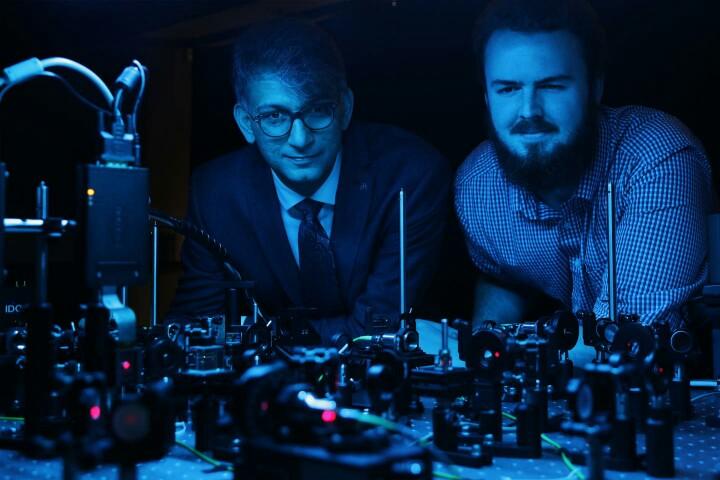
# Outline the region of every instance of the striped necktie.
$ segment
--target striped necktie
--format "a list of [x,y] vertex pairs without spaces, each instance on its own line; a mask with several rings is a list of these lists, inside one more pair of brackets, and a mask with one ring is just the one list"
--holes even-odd
[[319,314],[328,313],[338,313],[342,305],[338,284],[334,258],[330,245],[330,241],[317,216],[323,204],[308,198],[293,207],[301,214],[301,222],[298,233],[299,260],[301,288],[305,308],[318,308]]

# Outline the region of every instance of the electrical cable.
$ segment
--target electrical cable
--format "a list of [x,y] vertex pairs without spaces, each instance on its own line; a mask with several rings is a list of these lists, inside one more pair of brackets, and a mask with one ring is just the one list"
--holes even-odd
[[205,462],[215,467],[224,469],[232,472],[234,470],[232,465],[226,464],[206,455],[187,444],[176,439],[175,444],[187,450]]
[[441,478],[449,480],[461,480],[463,477],[456,475],[437,471],[433,471],[432,474],[434,477]]
[[412,443],[417,443],[421,445],[426,445],[433,437],[433,433],[431,432],[419,438],[414,442]]
[[112,115],[116,122],[117,122],[124,127],[124,123],[122,117],[122,113],[120,108],[125,91],[125,90],[121,88],[116,91],[112,107]]
[[[537,477],[517,477],[503,476],[499,476],[500,480],[537,480]],[[574,472],[572,472],[567,475],[562,477],[554,477],[546,479],[544,480],[568,480],[572,478],[574,474]]]
[[79,100],[84,104],[95,110],[106,114],[110,114],[110,110],[101,107],[92,101],[86,98],[75,89],[67,80],[52,72],[44,71],[21,82],[9,85],[0,90],[0,103],[5,95],[11,88],[34,78],[41,77],[52,78],[59,81]]
[[237,268],[232,264],[232,260],[226,247],[206,231],[188,222],[155,210],[149,210],[149,219],[178,233],[190,238],[203,246],[210,253],[223,263],[223,266],[228,274],[236,280],[242,280],[242,277]]
[[[188,222],[153,209],[149,210],[149,219],[180,234],[197,242],[202,246],[221,263],[226,273],[235,280],[242,282],[243,278],[238,269],[234,266],[233,261],[226,247],[206,231]],[[252,295],[244,288],[244,294],[250,303],[257,303]],[[266,320],[260,308],[258,306],[258,318]]]
[[365,335],[353,338],[351,342],[345,343],[337,352],[341,355],[350,347],[351,343],[365,341],[371,341],[373,336]]
[[108,104],[108,106],[112,106],[113,102],[113,96],[111,92],[104,82],[92,70],[77,62],[61,57],[51,57],[40,61],[43,68],[46,69],[54,67],[66,68],[81,74],[88,79],[98,88]]
[[[541,439],[559,451],[562,460],[565,465],[570,471],[569,476],[575,475],[578,479],[585,480],[585,477],[578,467],[575,466],[565,452],[565,449],[558,443],[543,433],[541,435]],[[516,417],[506,412],[501,412],[504,417],[514,421],[518,421]]]
[[341,418],[349,419],[361,423],[365,423],[370,425],[377,426],[409,436],[415,440],[415,436],[410,429],[405,426],[389,420],[380,416],[347,408],[341,408],[337,412]]
[[[572,478],[575,474],[575,472],[570,472],[569,474],[563,477],[556,477],[548,479],[546,480],[568,480]],[[526,480],[521,478],[511,479],[508,476],[508,480]],[[526,479],[529,480],[535,480],[533,479]]]
[[699,400],[712,396],[719,394],[720,394],[720,391],[712,391],[714,392],[710,392],[698,395],[692,398],[691,399],[691,403],[693,403]]
[[110,110],[101,107],[95,103],[90,100],[86,98],[81,94],[65,79],[55,73],[46,71],[38,75],[42,77],[53,78],[59,81],[79,100],[84,104],[100,112],[109,114]]
[[135,134],[137,133],[136,126],[136,119],[137,115],[144,93],[146,85],[146,76],[144,68],[141,63],[137,60],[133,60],[133,64],[138,68],[140,75],[140,84],[138,92],[136,96],[130,119],[130,129],[131,133]]
[[0,416],[0,421],[9,421],[24,422],[24,418],[22,417],[15,417],[7,416],[9,417],[4,416]]

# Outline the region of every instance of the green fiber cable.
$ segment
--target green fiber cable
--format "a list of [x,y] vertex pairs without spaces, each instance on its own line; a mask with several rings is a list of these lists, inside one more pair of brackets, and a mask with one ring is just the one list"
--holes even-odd
[[562,449],[562,446],[553,440],[549,438],[546,434],[541,434],[541,438],[547,443],[559,450]]
[[[570,474],[576,476],[582,480],[586,480],[584,474],[572,463],[570,459],[563,450],[562,446],[543,433],[541,435],[541,439],[559,451],[563,462],[570,471]],[[506,412],[501,412],[504,417],[514,421],[518,421],[516,417]]]
[[202,460],[216,467],[221,467],[230,471],[233,471],[233,467],[225,464],[206,455],[187,444],[183,442],[176,440],[176,444],[181,447],[186,449],[195,455]]
[[450,480],[461,480],[462,478],[460,476],[442,472],[437,471],[433,471],[432,474],[435,477]]

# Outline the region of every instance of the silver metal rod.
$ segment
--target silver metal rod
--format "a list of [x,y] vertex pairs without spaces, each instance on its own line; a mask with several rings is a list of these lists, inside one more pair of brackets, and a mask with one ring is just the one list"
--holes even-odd
[[711,330],[711,334],[713,349],[712,359],[713,365],[713,374],[715,378],[720,380],[720,330],[717,326],[718,319],[714,318],[713,327]]
[[127,303],[127,288],[126,286],[122,286],[120,291],[121,297],[121,303],[124,305],[128,304]]
[[15,230],[19,233],[27,232],[28,233],[39,233],[43,231],[43,228],[46,222],[40,219],[28,219],[8,218],[4,218],[4,225],[5,229]]
[[405,328],[405,320],[403,315],[406,313],[405,294],[405,221],[404,198],[404,191],[401,187],[399,194],[399,225],[400,273],[400,304],[401,324],[401,328]]
[[[48,222],[42,219],[29,219],[5,218],[3,221],[5,233],[10,234],[20,234],[47,233],[51,236],[58,235],[59,237],[60,232],[51,232],[49,231]],[[75,227],[77,223],[73,220],[65,220],[63,219],[56,223],[49,223],[51,227],[59,227],[63,230],[67,228]]]
[[347,383],[347,368],[345,363],[341,363],[340,365],[338,379],[341,384],[346,385]]
[[252,322],[253,323],[251,324],[256,325],[258,320],[258,305],[257,303],[253,298]]
[[607,200],[608,206],[607,210],[608,246],[608,300],[609,318],[611,322],[617,322],[617,309],[616,296],[617,292],[616,277],[616,246],[615,242],[616,238],[615,217],[615,194],[612,182],[608,182],[607,191]]
[[44,181],[41,181],[36,190],[36,214],[37,218],[42,219],[47,219],[48,215],[48,188]]
[[720,381],[717,379],[699,379],[695,380],[690,380],[690,388],[705,388],[716,389],[720,388]]
[[448,320],[444,317],[441,321],[442,346],[442,350],[447,350],[449,348],[448,341]]
[[151,310],[151,327],[155,327],[157,324],[157,307],[158,273],[158,223],[153,221],[152,236],[152,287]]
[[440,350],[438,354],[438,364],[442,367],[443,371],[447,371],[451,367],[452,363],[452,357],[449,348],[449,338],[448,319],[444,317],[441,321],[441,346]]
[[[46,236],[42,236],[36,239],[36,271],[35,280],[36,284],[35,293],[37,304],[44,304],[47,300],[48,266],[48,244]],[[42,180],[36,189],[36,216],[42,220],[46,220],[48,216],[48,187]]]

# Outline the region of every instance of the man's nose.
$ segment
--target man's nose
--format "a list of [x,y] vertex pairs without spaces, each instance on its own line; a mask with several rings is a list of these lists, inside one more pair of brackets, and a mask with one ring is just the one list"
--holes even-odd
[[292,146],[298,149],[301,149],[309,145],[312,141],[312,133],[300,118],[296,118],[293,122],[288,139],[288,143]]
[[541,101],[535,88],[528,88],[523,90],[522,95],[522,102],[520,112],[520,116],[523,118],[530,118],[540,116],[543,114]]

